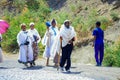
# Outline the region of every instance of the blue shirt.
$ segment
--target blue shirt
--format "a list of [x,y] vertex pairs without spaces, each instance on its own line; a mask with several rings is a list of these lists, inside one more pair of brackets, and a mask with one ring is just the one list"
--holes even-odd
[[97,27],[93,30],[93,34],[91,35],[96,36],[95,44],[103,44],[104,42],[104,32],[101,28]]

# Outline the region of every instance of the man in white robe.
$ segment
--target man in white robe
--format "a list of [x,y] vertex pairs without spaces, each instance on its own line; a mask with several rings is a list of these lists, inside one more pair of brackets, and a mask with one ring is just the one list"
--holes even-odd
[[38,48],[38,43],[40,42],[41,38],[38,32],[34,27],[34,25],[35,25],[32,21],[29,26],[30,26],[30,29],[28,30],[33,40],[32,39],[33,43],[32,41],[33,54],[34,59],[33,64],[34,66],[35,64],[35,60],[37,60],[38,56],[39,49]]
[[17,40],[20,50],[19,51],[19,55],[18,62],[25,64],[25,66],[28,66],[27,63],[30,63],[30,66],[32,66],[33,60],[33,55],[32,44],[32,40],[29,35],[30,35],[28,31],[26,31],[26,26],[23,22],[23,24],[21,24],[21,30],[18,34],[17,36]]
[[61,43],[62,53],[60,65],[61,72],[62,71],[64,70],[64,66],[66,62],[65,70],[68,72],[70,72],[71,62],[71,55],[73,48],[73,41],[75,41],[75,38],[76,34],[73,27],[71,26],[70,25],[70,21],[69,20],[65,20],[63,25],[61,26],[60,33],[60,39]]

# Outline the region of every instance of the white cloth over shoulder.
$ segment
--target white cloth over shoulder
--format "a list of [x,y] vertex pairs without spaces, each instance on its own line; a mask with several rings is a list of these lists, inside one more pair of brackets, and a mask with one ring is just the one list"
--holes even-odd
[[55,40],[51,49],[50,54],[51,52],[51,57],[53,57],[54,58],[56,54],[60,54],[61,52],[60,37],[60,33],[58,33],[55,38]]
[[37,30],[35,29],[32,30],[30,29],[28,30],[31,36],[31,38],[32,36],[35,42],[35,40],[33,36],[36,36],[38,38],[37,43],[39,43],[41,39],[41,38]]
[[69,42],[72,38],[76,36],[76,34],[74,28],[71,26],[68,28],[65,27],[65,25],[62,25],[60,31],[60,35],[62,38],[62,47],[65,47],[68,43],[69,45]]
[[[33,40],[30,36],[29,32],[27,31],[20,31],[17,36],[17,41],[18,43],[20,48],[19,52],[19,56],[18,60],[22,63],[25,63],[33,61],[33,55],[32,44],[32,40]],[[24,45],[24,42],[25,44],[27,40],[29,43],[29,45]]]
[[53,54],[55,53],[51,53],[52,48],[54,43],[55,43],[56,39],[57,34],[58,36],[59,31],[57,27],[52,27],[52,25],[49,29],[49,31],[46,31],[46,32],[42,41],[42,44],[46,46],[45,49],[44,54],[43,52],[43,57],[47,57],[48,59],[48,57],[53,58]]

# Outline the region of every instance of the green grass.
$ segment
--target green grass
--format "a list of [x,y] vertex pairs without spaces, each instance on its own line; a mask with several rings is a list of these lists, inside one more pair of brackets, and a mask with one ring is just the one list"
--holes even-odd
[[[21,10],[20,11],[19,15],[18,13],[14,14],[15,13],[11,13],[7,10],[3,10],[5,11],[5,15],[1,18],[9,22],[10,23],[10,27],[8,31],[6,32],[8,33],[3,34],[3,43],[2,41],[3,50],[7,51],[8,52],[12,52],[16,50],[17,48],[18,50],[18,46],[16,38],[18,33],[20,30],[20,25],[21,23],[25,23],[27,25],[27,29],[29,29],[29,24],[30,22],[34,22],[35,23],[35,27],[38,31],[42,38],[44,34],[46,29],[45,24],[45,22],[48,18],[50,13],[50,9],[49,8],[45,2],[44,0],[34,0],[34,1],[32,0],[33,3],[30,4],[33,6],[29,6],[31,5],[26,3],[29,3],[24,0],[23,1],[19,0],[15,1],[17,0],[15,0],[12,5],[17,6],[15,7],[20,8],[17,10]],[[41,50],[39,51],[43,52],[43,47],[40,43],[39,46]],[[35,8],[37,9],[34,9]]]
[[120,67],[120,41],[119,39],[116,43],[110,46],[111,45],[106,45],[105,48],[105,54],[103,64],[106,66],[113,66]]

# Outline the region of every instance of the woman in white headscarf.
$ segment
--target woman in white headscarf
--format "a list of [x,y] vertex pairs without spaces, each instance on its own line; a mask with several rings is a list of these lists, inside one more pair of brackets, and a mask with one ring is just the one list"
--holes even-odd
[[20,49],[19,50],[19,55],[18,62],[21,63],[26,64],[24,65],[28,67],[27,63],[30,63],[31,68],[33,65],[32,66],[33,60],[33,55],[32,44],[32,40],[29,33],[26,29],[26,25],[24,23],[22,24],[21,25],[21,30],[18,34],[17,37],[17,41]]
[[[53,49],[52,49],[54,44],[56,40],[55,40],[59,32],[59,31],[56,25],[57,23],[56,20],[54,19],[51,21],[51,26],[49,27],[49,31],[48,30],[46,36],[47,36],[46,38],[48,37],[48,40],[49,40],[49,49],[45,48],[45,51],[44,51],[43,57],[48,57],[54,59],[54,62],[56,67],[58,63],[58,59],[57,58],[58,58],[57,52],[53,53]],[[50,53],[46,55],[46,51]],[[46,63],[47,66],[49,63]],[[49,37],[48,36],[49,36]],[[48,62],[48,61],[47,61]]]
[[3,56],[1,47],[2,35],[0,33],[0,62],[4,61],[3,60]]
[[38,56],[39,49],[38,48],[38,43],[40,42],[41,38],[37,30],[34,28],[35,25],[32,21],[29,26],[30,26],[30,29],[28,30],[33,40],[32,45],[33,50],[33,54],[34,60],[33,61],[33,65],[35,65],[35,60],[37,60]]

